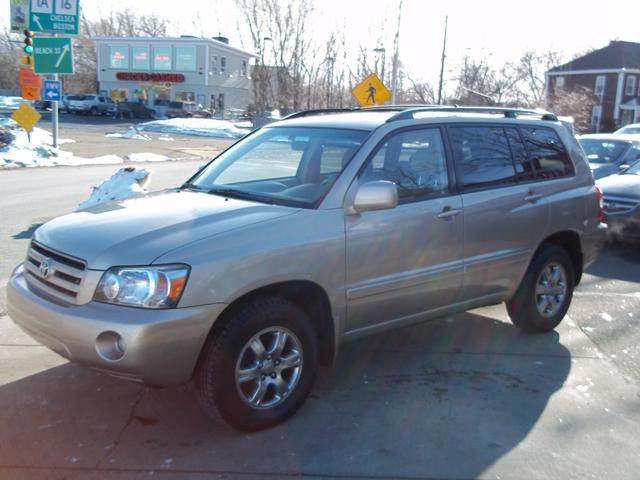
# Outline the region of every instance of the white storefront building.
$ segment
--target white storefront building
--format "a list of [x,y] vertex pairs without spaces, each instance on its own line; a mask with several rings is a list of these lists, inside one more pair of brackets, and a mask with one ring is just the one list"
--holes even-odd
[[190,37],[168,38],[144,37],[96,37],[98,78],[100,94],[109,96],[117,101],[141,101],[151,108],[162,108],[172,101],[195,102],[208,109],[222,110],[237,109],[245,110],[249,102],[250,72],[250,62],[256,55],[230,46],[226,38],[218,36],[214,39]]

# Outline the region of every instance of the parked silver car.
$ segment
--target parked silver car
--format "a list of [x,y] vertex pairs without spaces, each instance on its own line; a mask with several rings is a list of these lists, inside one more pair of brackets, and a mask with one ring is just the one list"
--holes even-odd
[[616,174],[623,170],[640,159],[640,136],[625,135],[619,134],[589,134],[578,137],[579,142],[584,150],[595,180],[611,175]]
[[603,203],[605,220],[609,227],[608,234],[610,239],[626,243],[640,243],[640,161],[637,162],[618,174],[598,180],[597,184],[603,193]]
[[67,111],[74,113],[83,113],[93,115],[115,115],[117,110],[117,106],[111,98],[104,96],[92,94],[78,94],[76,95],[70,95],[68,98]]
[[595,258],[605,236],[600,199],[583,152],[570,131],[551,114],[525,110],[463,108],[395,107],[339,112],[300,112],[248,135],[209,163],[181,187],[131,199],[102,204],[52,220],[36,230],[24,263],[15,269],[8,284],[8,310],[14,321],[33,338],[69,359],[122,378],[165,387],[194,380],[205,412],[242,430],[263,429],[289,418],[306,399],[320,364],[331,364],[344,341],[485,305],[505,302],[513,324],[527,332],[548,332],[557,326],[565,315],[584,268]]

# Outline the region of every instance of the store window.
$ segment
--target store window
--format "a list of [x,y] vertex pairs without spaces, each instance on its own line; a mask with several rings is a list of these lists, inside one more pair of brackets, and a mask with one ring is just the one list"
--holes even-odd
[[176,57],[176,71],[196,71],[196,47],[175,47]]
[[171,55],[171,47],[154,47],[153,52],[153,69],[157,71],[166,71],[171,70],[172,66]]
[[110,56],[110,69],[128,69],[128,46],[124,45],[120,45],[116,46],[109,46]]
[[115,89],[111,89],[109,95],[113,101],[118,102],[120,102],[127,101],[128,97],[128,89],[121,88],[117,88]]
[[176,92],[175,99],[176,101],[181,102],[195,102],[195,93],[193,92]]
[[226,57],[220,57],[220,74],[225,74],[226,72]]
[[150,64],[149,47],[132,47],[132,70],[150,70]]
[[153,87],[154,94],[154,98],[156,103],[159,101],[168,103],[170,101],[171,85],[161,84],[154,84]]

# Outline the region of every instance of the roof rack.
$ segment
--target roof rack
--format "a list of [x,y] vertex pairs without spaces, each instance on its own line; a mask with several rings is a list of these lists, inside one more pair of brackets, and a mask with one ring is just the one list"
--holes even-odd
[[308,116],[328,114],[338,113],[359,112],[384,111],[403,111],[409,109],[416,109],[426,106],[423,104],[405,104],[401,105],[379,105],[368,107],[352,107],[340,108],[312,109],[295,112],[281,119],[286,120]]
[[556,121],[558,120],[557,116],[553,113],[542,110],[532,109],[523,109],[499,107],[463,107],[455,106],[425,105],[420,107],[406,108],[397,114],[391,117],[386,121],[387,123],[402,120],[413,119],[415,113],[428,112],[449,112],[472,113],[501,114],[508,118],[516,118],[520,115],[527,115],[540,117],[541,120]]

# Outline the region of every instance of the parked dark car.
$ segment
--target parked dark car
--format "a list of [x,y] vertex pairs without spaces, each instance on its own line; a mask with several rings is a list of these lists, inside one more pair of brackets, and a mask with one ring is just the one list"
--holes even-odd
[[155,114],[154,110],[147,107],[143,104],[138,102],[118,102],[117,115],[120,118],[125,118],[130,119],[135,118],[150,119],[154,118]]
[[193,117],[206,118],[212,118],[212,111],[205,109],[199,104],[192,102],[187,102],[173,101],[169,103],[166,115],[169,118],[189,118]]
[[598,179],[618,173],[640,159],[640,137],[628,135],[616,134],[589,134],[578,137],[579,142],[586,154],[594,179]]
[[619,174],[610,176],[597,181],[597,184],[603,192],[603,209],[606,222],[609,226],[608,233],[610,239],[630,243],[640,242],[640,160]]

